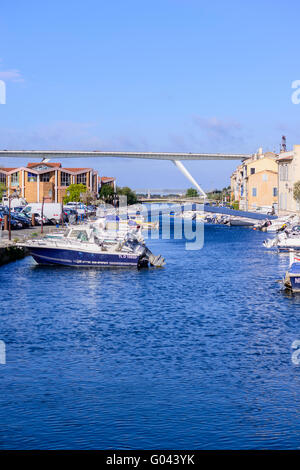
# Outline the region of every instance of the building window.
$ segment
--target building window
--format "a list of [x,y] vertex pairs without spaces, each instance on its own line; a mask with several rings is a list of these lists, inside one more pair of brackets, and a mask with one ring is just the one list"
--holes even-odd
[[277,197],[278,193],[278,191],[277,187],[273,187],[273,197]]
[[37,180],[37,175],[32,173],[28,172],[28,182],[36,182]]
[[19,184],[19,174],[17,171],[15,174],[14,172],[11,176],[11,186],[18,186]]
[[70,184],[70,175],[69,173],[61,172],[61,186],[69,186]]
[[255,168],[252,168],[250,169],[251,175],[255,174]]
[[0,173],[0,183],[5,184],[6,184],[6,175],[2,173]]
[[84,174],[77,175],[77,184],[82,184],[86,185],[86,173],[82,173]]
[[279,176],[281,181],[288,181],[288,166],[287,164],[283,164],[279,166]]
[[49,182],[50,180],[50,173],[43,173],[45,174],[41,174],[40,177],[40,181],[43,182]]
[[268,175],[267,174],[263,174],[262,176],[262,180],[266,182],[268,181]]
[[252,196],[255,197],[257,196],[257,188],[252,188]]
[[47,165],[38,165],[40,166],[35,166],[34,169],[39,171],[46,170],[49,168]]

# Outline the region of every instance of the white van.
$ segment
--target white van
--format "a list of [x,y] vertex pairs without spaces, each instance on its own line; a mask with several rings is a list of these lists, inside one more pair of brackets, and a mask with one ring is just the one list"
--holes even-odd
[[[61,204],[57,203],[46,203],[45,201],[43,209],[43,215],[53,223],[55,224],[60,222],[61,220],[62,212],[62,208]],[[36,213],[41,214],[42,210],[42,203],[30,203],[21,211],[31,216],[32,213]]]
[[[12,198],[11,199],[11,208],[17,207],[21,207],[21,206],[25,207],[26,205],[27,204],[25,199],[23,198],[14,197]],[[9,206],[9,198],[6,196],[5,195],[2,199],[2,204],[5,206]]]

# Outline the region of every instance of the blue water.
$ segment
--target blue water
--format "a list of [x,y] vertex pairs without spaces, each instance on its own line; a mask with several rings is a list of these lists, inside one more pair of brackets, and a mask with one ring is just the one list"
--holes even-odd
[[276,281],[281,278],[288,265],[288,257],[265,251],[261,244],[266,234],[236,227],[206,226],[203,250],[186,252],[183,240],[154,240],[147,242],[154,252],[163,254],[168,262],[164,269],[86,270],[58,267],[37,267],[30,257],[0,268],[1,295],[0,338],[5,341],[7,349],[7,365],[0,365],[1,383],[0,410],[0,449],[152,449],[286,449],[299,447],[300,420],[299,407],[300,369],[291,362],[291,343],[300,337],[300,297],[285,295]]

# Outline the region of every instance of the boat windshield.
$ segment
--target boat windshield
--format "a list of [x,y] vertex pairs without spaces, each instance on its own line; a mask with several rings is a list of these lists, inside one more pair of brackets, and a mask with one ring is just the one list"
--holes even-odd
[[69,233],[69,238],[78,239],[76,240],[84,241],[88,241],[88,235],[86,230],[72,230],[70,234]]

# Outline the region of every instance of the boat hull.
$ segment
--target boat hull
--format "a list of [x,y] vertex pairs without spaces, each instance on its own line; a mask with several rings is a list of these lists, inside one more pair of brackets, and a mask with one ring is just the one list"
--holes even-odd
[[247,227],[254,226],[254,222],[246,221],[238,219],[239,220],[231,220],[229,224],[231,226],[243,226]]
[[289,275],[290,279],[291,287],[292,291],[298,293],[300,292],[300,274],[296,275],[294,275],[290,273]]
[[299,251],[300,247],[300,246],[294,245],[290,244],[292,245],[275,245],[274,247],[278,249],[278,251],[282,252]]
[[144,266],[147,264],[146,260],[141,255],[126,253],[110,253],[103,252],[99,253],[75,250],[46,247],[30,247],[29,250],[31,255],[38,264],[71,266],[76,267],[88,267],[117,266],[122,267],[133,266],[137,267]]
[[296,262],[291,265],[288,272],[288,276],[291,288],[293,292],[298,293],[300,292],[300,263],[298,262]]

